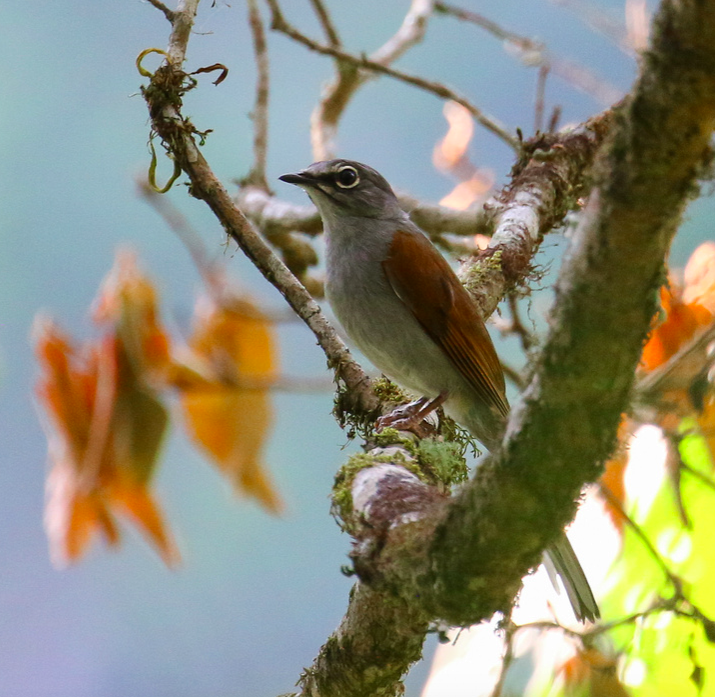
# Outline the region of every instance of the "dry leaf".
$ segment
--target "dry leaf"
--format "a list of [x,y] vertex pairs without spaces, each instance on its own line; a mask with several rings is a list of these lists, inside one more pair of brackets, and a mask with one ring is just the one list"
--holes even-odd
[[604,654],[594,647],[586,647],[578,650],[576,654],[562,665],[560,672],[563,676],[566,695],[590,695],[594,697],[628,697],[628,692],[617,677],[617,661],[615,657]]
[[455,177],[459,182],[451,192],[440,200],[440,205],[459,210],[465,210],[470,206],[483,199],[493,186],[494,176],[491,170],[478,168],[470,162],[467,151],[474,132],[474,123],[472,115],[464,106],[452,101],[446,101],[443,111],[449,125],[448,131],[443,139],[438,142],[433,151],[433,164],[439,170]]
[[115,516],[119,513],[130,518],[170,566],[178,561],[178,553],[149,489],[168,419],[166,410],[151,386],[149,378],[165,370],[168,358],[168,341],[156,318],[155,296],[152,285],[137,272],[133,261],[124,255],[105,283],[98,302],[98,320],[108,327],[104,337],[78,351],[56,325],[45,319],[37,319],[34,333],[38,359],[42,372],[37,387],[38,396],[49,417],[49,451],[51,466],[47,484],[46,526],[53,556],[59,563],[74,562],[85,552],[95,535],[101,534],[110,545],[116,545],[120,538]]
[[680,291],[673,284],[673,291],[665,287],[661,288],[661,302],[665,318],[652,329],[648,342],[644,348],[641,360],[641,364],[646,371],[653,370],[665,362],[677,352],[695,333],[698,329],[709,324],[712,320],[712,314],[704,307],[697,302],[686,303],[682,300]]
[[122,342],[128,358],[144,381],[161,380],[170,363],[170,339],[159,321],[157,294],[153,284],[138,268],[135,254],[129,250],[120,250],[113,268],[104,281],[94,307],[93,318],[100,325],[109,325]]
[[194,332],[189,343],[193,356],[177,374],[182,403],[191,435],[240,491],[255,498],[271,511],[278,512],[282,506],[262,460],[262,452],[273,422],[273,414],[269,391],[276,378],[276,354],[271,324],[250,301],[223,293],[220,301],[204,298],[198,304]]
[[[633,423],[624,415],[619,426],[618,435],[618,446],[610,460],[606,463],[604,472],[599,481],[614,497],[622,506],[625,502],[625,489],[624,476],[629,457],[628,443],[633,434]],[[605,510],[615,528],[622,532],[624,522],[622,513],[608,499],[604,499]]]

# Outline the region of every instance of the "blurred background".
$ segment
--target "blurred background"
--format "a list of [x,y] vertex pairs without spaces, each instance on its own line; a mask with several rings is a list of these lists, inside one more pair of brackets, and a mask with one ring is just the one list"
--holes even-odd
[[[97,544],[77,566],[59,571],[51,565],[42,524],[47,443],[37,416],[32,384],[37,372],[28,338],[34,315],[46,310],[79,340],[92,332],[88,309],[119,245],[131,245],[160,288],[165,322],[178,334],[186,333],[199,277],[183,245],[137,194],[135,180],[147,172],[149,124],[134,60],[144,48],[166,46],[169,26],[162,14],[146,2],[26,2],[0,6],[0,143],[0,233],[3,247],[0,268],[0,697],[200,697],[273,695],[289,691],[342,616],[352,581],[340,574],[350,545],[328,513],[333,473],[354,449],[331,416],[333,394],[275,394],[276,422],[265,456],[287,509],[281,517],[270,516],[250,501],[240,499],[176,428],[166,445],[156,487],[184,560],[177,570],[168,570],[143,540],[130,529],[117,552]],[[456,183],[432,164],[433,149],[448,130],[440,99],[384,77],[363,87],[348,108],[339,133],[338,154],[373,165],[398,189],[435,203],[449,194]],[[185,100],[185,111],[200,130],[213,129],[202,152],[227,187],[250,169],[255,66],[244,0],[203,2],[188,49],[188,70],[219,62],[230,68],[227,80],[215,88],[205,76]],[[432,20],[425,41],[398,62],[400,68],[449,84],[509,127],[533,133],[536,73],[486,32],[439,15]],[[625,94],[637,73],[637,61],[585,20],[585,10],[545,0],[465,0],[464,6],[484,14],[517,33],[544,41],[551,52],[591,70],[607,94]],[[301,191],[275,181],[277,176],[310,164],[309,116],[334,65],[282,36],[270,34],[271,86],[268,176],[278,195],[295,203],[308,203]],[[356,53],[373,51],[395,32],[410,4],[405,0],[326,1],[347,48]],[[213,258],[223,259],[232,275],[266,307],[281,309],[281,298],[230,243],[204,205],[176,184],[168,195],[199,231]],[[325,376],[325,362],[311,335],[297,322],[279,326],[281,373],[292,376]],[[546,114],[559,104],[563,123],[577,123],[608,106],[597,97],[552,74],[545,87]],[[682,266],[693,249],[711,233],[712,198],[693,203],[672,251],[672,264]],[[502,184],[513,162],[512,152],[478,126],[469,147],[470,160]],[[528,316],[541,327],[564,242],[556,234],[547,240],[539,259],[551,272],[531,299]],[[283,10],[306,34],[321,36],[308,0],[290,0]],[[430,641],[408,680],[408,696],[420,696],[436,641]],[[593,0],[591,6],[626,31],[623,0]],[[522,360],[515,337],[496,346],[505,360],[518,366]],[[169,177],[171,165],[160,156],[158,180]]]

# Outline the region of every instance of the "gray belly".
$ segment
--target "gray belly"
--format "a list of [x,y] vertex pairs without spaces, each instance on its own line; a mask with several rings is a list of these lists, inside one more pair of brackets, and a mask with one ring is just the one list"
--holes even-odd
[[419,395],[433,397],[445,390],[452,392],[464,387],[464,381],[442,351],[426,334],[412,314],[395,294],[379,266],[379,275],[365,284],[362,279],[353,278],[346,283],[337,284],[328,277],[326,293],[335,314],[351,340],[377,369],[406,389]]

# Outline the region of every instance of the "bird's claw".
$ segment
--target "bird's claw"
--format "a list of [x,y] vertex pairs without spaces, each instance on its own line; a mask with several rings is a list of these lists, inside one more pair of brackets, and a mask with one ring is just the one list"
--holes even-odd
[[441,405],[447,397],[447,393],[442,393],[435,398],[431,399],[424,397],[407,404],[399,406],[391,412],[380,417],[375,424],[378,432],[386,428],[393,428],[399,431],[409,431],[421,438],[433,435],[437,430],[436,425],[425,419]]

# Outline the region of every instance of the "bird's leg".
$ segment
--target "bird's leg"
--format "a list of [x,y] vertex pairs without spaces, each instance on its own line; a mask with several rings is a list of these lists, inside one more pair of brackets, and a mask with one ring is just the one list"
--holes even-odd
[[404,431],[411,431],[421,437],[428,435],[435,430],[433,426],[424,422],[425,418],[444,403],[448,395],[448,391],[444,391],[432,399],[424,397],[397,408],[388,414],[381,416],[377,421],[376,425],[378,432],[388,427]]

